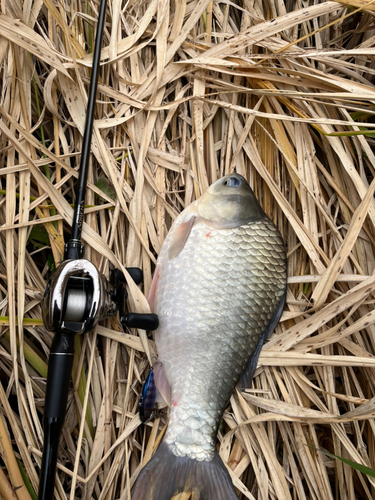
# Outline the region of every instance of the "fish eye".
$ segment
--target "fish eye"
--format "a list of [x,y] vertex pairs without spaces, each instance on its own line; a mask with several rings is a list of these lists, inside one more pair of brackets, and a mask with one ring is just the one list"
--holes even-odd
[[228,177],[223,183],[224,186],[232,187],[236,187],[240,185],[241,184],[241,180],[239,178],[235,177]]

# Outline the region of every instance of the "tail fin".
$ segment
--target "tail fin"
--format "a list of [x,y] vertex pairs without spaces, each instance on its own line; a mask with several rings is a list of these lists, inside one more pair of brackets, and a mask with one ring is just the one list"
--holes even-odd
[[238,500],[230,476],[217,452],[212,461],[200,461],[184,457],[176,457],[164,442],[163,442],[154,456],[141,471],[134,488],[132,500],[170,500],[176,493],[192,491],[199,492],[199,500]]

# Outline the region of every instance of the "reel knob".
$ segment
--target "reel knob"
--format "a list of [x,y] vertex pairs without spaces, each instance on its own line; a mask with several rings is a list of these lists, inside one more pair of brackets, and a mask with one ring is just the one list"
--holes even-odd
[[123,326],[130,328],[137,328],[149,331],[155,331],[159,326],[159,320],[157,314],[147,313],[142,314],[140,313],[129,313],[120,319]]

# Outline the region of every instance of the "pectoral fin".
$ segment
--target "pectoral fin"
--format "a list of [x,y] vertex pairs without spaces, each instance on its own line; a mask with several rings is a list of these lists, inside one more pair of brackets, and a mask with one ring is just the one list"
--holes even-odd
[[192,228],[196,219],[197,218],[195,214],[189,214],[183,221],[174,231],[171,240],[168,255],[170,260],[171,260],[177,257],[183,249],[190,234]]
[[148,299],[151,311],[154,312],[155,304],[155,296],[158,282],[160,273],[159,267],[156,267],[149,292]]

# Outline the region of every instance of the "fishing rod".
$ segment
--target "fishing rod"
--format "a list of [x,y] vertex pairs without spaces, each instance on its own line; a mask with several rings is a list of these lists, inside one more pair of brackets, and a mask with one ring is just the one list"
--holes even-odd
[[[89,261],[84,258],[84,246],[81,240],[93,125],[99,69],[102,37],[104,28],[107,0],[101,0],[94,48],[92,70],[87,106],[87,111],[78,179],[75,189],[75,206],[70,241],[65,245],[64,260],[53,274],[47,284],[42,304],[43,322],[46,329],[54,334],[49,357],[47,383],[43,418],[44,442],[38,496],[38,500],[53,500],[59,442],[65,416],[74,355],[75,335],[91,332],[100,320],[110,317],[118,312],[123,327],[138,328],[145,330],[155,330],[158,326],[158,317],[154,314],[126,313],[127,292],[125,288],[126,280],[124,274],[119,269],[114,269],[109,280]],[[143,281],[143,274],[140,268],[126,268],[129,274],[137,285]]]

